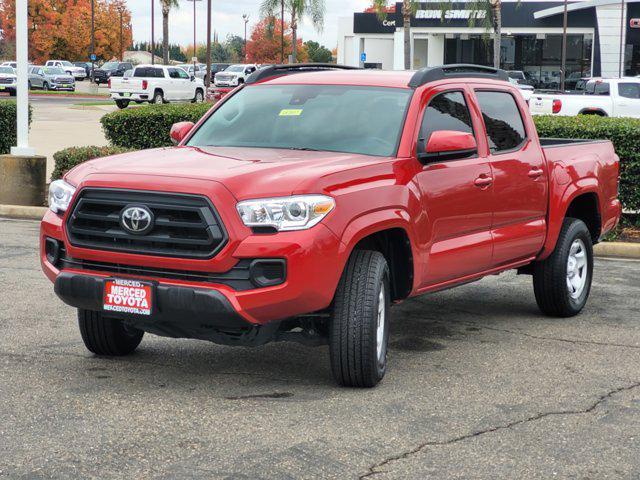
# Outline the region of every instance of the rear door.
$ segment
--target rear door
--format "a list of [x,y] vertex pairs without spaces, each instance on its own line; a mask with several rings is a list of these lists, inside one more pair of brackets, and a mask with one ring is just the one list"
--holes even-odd
[[615,116],[640,118],[640,81],[631,81],[621,81],[617,83],[617,88],[618,94],[614,108]]
[[482,118],[489,150],[488,160],[491,166],[493,178],[493,219],[492,226],[493,246],[492,267],[498,267],[536,255],[544,243],[546,228],[546,216],[548,200],[548,181],[545,160],[535,134],[533,124],[525,114],[526,104],[511,90],[498,87],[477,86],[473,88]]
[[[425,224],[429,225],[426,268],[421,283],[422,289],[461,279],[486,270],[491,263],[492,245],[491,229],[492,217],[492,203],[491,168],[489,162],[481,154],[458,159],[434,161],[423,166],[415,178],[421,192],[422,207],[427,220]],[[449,84],[445,86],[429,88],[424,101],[417,143],[423,149],[433,131],[450,130],[471,133],[482,132],[481,124],[477,116],[472,117],[469,107],[471,103],[468,88],[462,84]]]

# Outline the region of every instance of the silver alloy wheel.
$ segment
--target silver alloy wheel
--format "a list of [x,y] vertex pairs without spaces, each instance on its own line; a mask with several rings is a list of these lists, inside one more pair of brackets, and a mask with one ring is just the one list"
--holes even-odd
[[199,89],[196,93],[195,98],[195,102],[198,103],[204,102],[203,101],[203,95],[201,91]]
[[575,239],[571,245],[567,261],[566,283],[570,297],[574,299],[578,299],[582,293],[587,282],[588,270],[586,249],[584,243],[581,239]]
[[386,314],[386,310],[385,289],[384,284],[381,287],[379,295],[378,304],[377,320],[376,341],[378,363],[382,363],[384,359],[384,345],[383,347],[385,330]]

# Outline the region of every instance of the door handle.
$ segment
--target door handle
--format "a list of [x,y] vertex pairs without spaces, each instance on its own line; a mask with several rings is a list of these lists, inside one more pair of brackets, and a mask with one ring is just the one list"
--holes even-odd
[[474,185],[478,187],[483,188],[490,186],[493,182],[493,178],[489,176],[487,176],[483,174],[484,175],[479,177],[474,180]]
[[528,176],[531,178],[535,179],[543,175],[543,170],[539,168],[534,168],[528,172]]

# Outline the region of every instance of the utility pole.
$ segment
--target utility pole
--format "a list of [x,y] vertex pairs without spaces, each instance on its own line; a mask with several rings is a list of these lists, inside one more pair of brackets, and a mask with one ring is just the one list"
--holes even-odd
[[567,40],[568,11],[568,0],[564,0],[563,23],[562,51],[561,54],[561,61],[560,90],[563,91],[565,90],[566,71],[566,62]]
[[624,49],[625,43],[624,39],[625,35],[625,19],[626,13],[625,11],[626,7],[625,0],[621,0],[621,11],[620,34],[620,41],[619,64],[619,77],[622,78],[624,71]]
[[118,8],[120,19],[120,29],[119,33],[120,49],[120,60],[122,63],[124,54],[123,35],[123,18],[124,8],[121,4]]
[[197,55],[196,38],[196,2],[201,0],[187,0],[193,2],[193,55],[192,59],[194,67],[194,76],[196,72]]
[[284,65],[284,0],[281,0],[281,48],[280,63]]
[[95,50],[95,0],[91,0],[91,40],[90,49],[91,71],[91,81],[94,82],[94,74]]
[[154,28],[154,22],[155,18],[154,11],[154,4],[155,0],[151,0],[151,65],[155,64],[155,57]]
[[247,25],[249,17],[249,15],[247,14],[243,14],[242,17],[244,21],[244,61],[246,64],[247,60],[247,51],[246,47],[247,41]]
[[207,0],[207,26],[206,63],[205,86],[207,93],[209,89],[211,84],[211,28],[212,4],[211,0]]

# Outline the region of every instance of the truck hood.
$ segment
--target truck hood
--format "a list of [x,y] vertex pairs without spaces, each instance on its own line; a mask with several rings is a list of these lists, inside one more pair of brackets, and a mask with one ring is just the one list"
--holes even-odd
[[127,153],[85,162],[68,173],[64,179],[77,186],[82,181],[98,175],[122,176],[140,175],[140,183],[144,183],[144,176],[162,176],[188,179],[209,180],[221,183],[239,200],[262,197],[289,195],[293,193],[322,193],[296,191],[297,187],[304,183],[303,189],[308,189],[310,184],[328,175],[386,161],[388,157],[383,157],[337,152],[303,151],[284,149],[224,147],[190,147],[180,146]]

